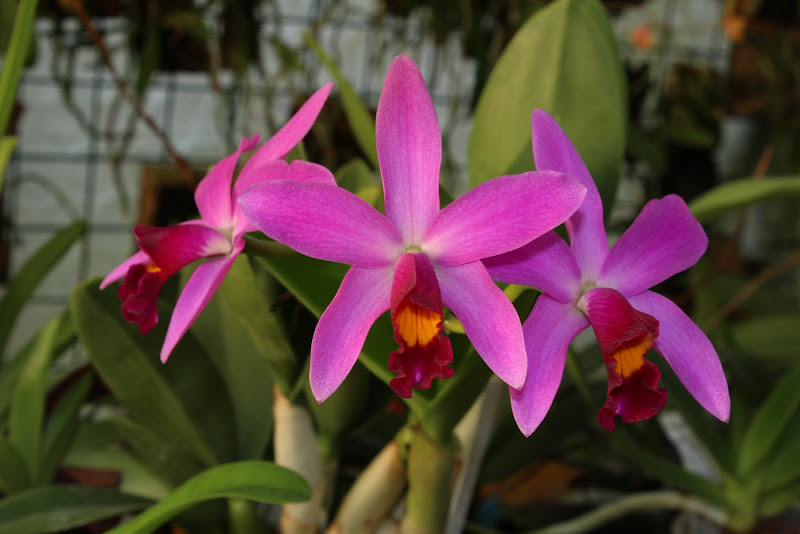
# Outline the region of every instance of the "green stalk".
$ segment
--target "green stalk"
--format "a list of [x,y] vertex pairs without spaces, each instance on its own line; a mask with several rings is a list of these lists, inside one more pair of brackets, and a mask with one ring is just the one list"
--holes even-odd
[[265,532],[265,526],[258,516],[255,503],[244,499],[234,499],[232,498],[227,500],[228,508],[228,515],[229,527],[228,531],[232,534],[257,534]]
[[455,459],[454,453],[440,445],[427,434],[421,426],[414,426],[408,456],[408,482],[407,509],[400,528],[401,534],[440,534],[444,532],[447,520],[451,490],[452,475]]

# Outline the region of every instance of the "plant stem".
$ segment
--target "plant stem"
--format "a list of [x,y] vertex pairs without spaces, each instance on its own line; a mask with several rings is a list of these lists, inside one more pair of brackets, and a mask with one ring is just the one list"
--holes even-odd
[[228,507],[229,527],[228,531],[232,534],[257,534],[266,531],[265,526],[261,521],[256,510],[256,506],[253,502],[243,499],[228,499]]
[[634,512],[649,510],[678,510],[698,515],[718,525],[723,526],[727,524],[728,517],[725,511],[715,507],[700,499],[669,490],[648,492],[631,495],[601,506],[577,518],[525,533],[529,534],[579,534],[590,531],[605,523]]
[[408,457],[408,482],[407,509],[400,528],[401,534],[441,534],[446,527],[451,490],[451,480],[455,457],[452,451],[448,450],[431,438],[423,429],[420,424],[413,428]]

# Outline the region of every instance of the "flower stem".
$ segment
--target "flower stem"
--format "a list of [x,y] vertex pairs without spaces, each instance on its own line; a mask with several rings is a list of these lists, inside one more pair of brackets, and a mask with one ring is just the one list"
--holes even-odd
[[543,528],[528,532],[527,534],[579,534],[590,531],[608,522],[633,512],[649,510],[678,510],[698,515],[718,525],[725,526],[728,518],[726,512],[709,504],[705,501],[670,490],[639,493],[625,497],[601,506],[579,517]]
[[228,509],[229,527],[228,531],[232,534],[257,534],[265,531],[265,526],[261,521],[257,513],[255,503],[244,499],[228,499]]
[[419,425],[414,427],[408,455],[408,489],[406,513],[402,521],[400,530],[401,534],[441,534],[445,529],[451,492],[451,480],[455,457],[453,453],[434,440]]

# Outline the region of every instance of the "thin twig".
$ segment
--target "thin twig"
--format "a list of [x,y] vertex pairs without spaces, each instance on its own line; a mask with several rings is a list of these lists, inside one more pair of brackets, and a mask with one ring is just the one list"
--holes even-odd
[[800,264],[800,251],[797,251],[778,264],[765,269],[751,280],[716,314],[707,321],[704,326],[704,330],[707,334],[719,325],[723,319],[732,313],[747,300],[765,283],[770,279],[790,269],[796,265]]
[[131,94],[124,80],[120,77],[113,64],[110,53],[101,35],[84,8],[82,0],[60,0],[61,5],[73,11],[89,33],[100,51],[103,61],[109,71],[120,94],[134,109],[138,115],[160,140],[166,151],[173,160],[181,173],[188,186],[192,188],[196,187],[196,181],[187,163],[179,154],[165,133],[155,121],[155,120],[146,113],[138,99]]

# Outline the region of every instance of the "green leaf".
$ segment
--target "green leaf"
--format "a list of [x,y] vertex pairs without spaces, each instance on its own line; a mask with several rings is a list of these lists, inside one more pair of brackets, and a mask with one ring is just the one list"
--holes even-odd
[[98,520],[113,517],[145,508],[150,501],[105,488],[67,485],[63,486],[46,486],[37,488],[12,496],[0,501],[0,532],[7,534],[40,534],[62,532]]
[[706,221],[732,210],[754,203],[773,198],[778,198],[788,195],[800,195],[800,176],[783,176],[780,177],[746,178],[725,183],[707,192],[693,200],[689,205],[691,212],[701,221]]
[[30,487],[30,476],[26,467],[26,463],[22,456],[15,446],[9,441],[4,432],[0,432],[0,488],[6,493],[13,493]]
[[372,115],[367,109],[352,86],[337,67],[335,63],[324,51],[320,45],[308,32],[304,37],[305,42],[312,50],[329,71],[335,80],[338,88],[344,109],[349,121],[354,135],[365,156],[369,161],[374,169],[379,169],[379,164],[377,154],[375,134],[375,125]]
[[9,422],[9,441],[20,452],[33,482],[39,479],[40,446],[47,391],[47,374],[54,352],[56,335],[60,327],[61,316],[57,316],[46,324],[32,349],[32,353],[20,375],[11,407]]
[[775,449],[769,457],[763,472],[763,487],[769,489],[777,489],[794,482],[800,482],[800,464],[797,460],[797,452],[800,448],[800,414],[795,414],[792,420],[776,445]]
[[7,52],[4,59],[2,73],[0,77],[0,132],[5,132],[16,96],[16,91],[27,54],[33,38],[34,29],[33,25],[38,0],[21,0],[17,7],[17,13]]
[[530,171],[534,169],[531,146],[531,113],[536,108],[544,109],[556,119],[579,151],[597,185],[607,210],[611,207],[621,170],[627,120],[626,83],[616,40],[605,9],[597,0],[558,0],[535,13],[520,29],[503,52],[488,79],[476,108],[469,146],[469,182],[472,187],[496,176]]
[[776,444],[800,404],[800,364],[796,364],[792,370],[773,388],[772,392],[757,412],[744,437],[739,457],[739,472],[744,476],[750,475],[768,455]]
[[[21,348],[13,358],[0,369],[0,421],[2,419],[11,404],[12,400],[19,377],[31,356],[35,347],[43,333],[41,329],[28,343]],[[76,336],[68,310],[64,310],[58,322],[60,326],[54,341],[55,347],[54,359],[75,342]]]
[[797,356],[797,349],[800,344],[800,329],[796,326],[800,325],[800,313],[776,314],[757,316],[750,319],[736,322],[730,333],[736,346],[740,349],[751,354],[769,358],[782,359],[788,362],[794,361]]
[[311,497],[311,489],[307,482],[298,474],[270,462],[258,461],[247,461],[217,466],[197,475],[185,483],[168,496],[131,520],[111,530],[109,534],[130,534],[153,531],[159,526],[183,511],[203,501],[220,498],[236,498],[276,504],[305,501]]
[[235,447],[235,433],[229,399],[221,378],[203,350],[189,333],[184,337],[173,352],[168,363],[163,365],[157,360],[166,330],[165,309],[159,308],[160,323],[147,335],[140,335],[136,327],[124,321],[119,312],[118,300],[113,290],[100,291],[97,280],[92,280],[75,287],[71,300],[71,310],[79,338],[98,374],[116,397],[139,422],[160,436],[177,444],[206,465],[213,465],[232,455]]
[[8,285],[4,296],[0,301],[0,356],[3,352],[14,324],[21,310],[37,286],[53,267],[66,253],[76,241],[85,234],[87,227],[86,223],[82,221],[77,221],[60,230],[37,250],[25,263]]
[[363,160],[357,158],[347,162],[338,169],[335,174],[336,182],[339,186],[355,194],[379,210],[383,209],[382,202],[383,198],[382,193],[382,189],[376,180],[372,170]]
[[785,511],[789,508],[795,505],[800,497],[800,481],[797,482],[761,497],[758,507],[760,515],[767,517],[775,516]]
[[178,444],[163,438],[155,433],[147,427],[128,417],[118,417],[110,420],[110,422],[124,441],[139,460],[172,486],[177,486],[203,470],[203,465]]
[[0,139],[0,190],[1,192],[4,179],[5,171],[6,167],[16,145],[17,141],[16,137],[10,136],[5,136]]
[[[263,292],[255,291],[247,284],[231,287],[248,279],[255,281],[256,277],[246,256],[239,256],[214,297],[196,320],[191,330],[214,360],[227,386],[231,399],[235,416],[238,448],[237,459],[257,459],[262,457],[272,432],[273,373],[269,370],[276,364],[269,363],[276,357],[292,356],[291,351],[279,330],[257,330],[258,325],[271,325],[277,329],[277,322]],[[250,295],[238,300],[237,295],[243,294],[243,290],[249,290]],[[293,376],[297,374],[296,363],[292,361],[291,371]]]
[[34,484],[44,484],[52,479],[62,460],[71,446],[79,425],[78,418],[79,411],[89,394],[93,383],[93,375],[89,373],[84,373],[59,397],[47,419],[42,436],[39,477]]

